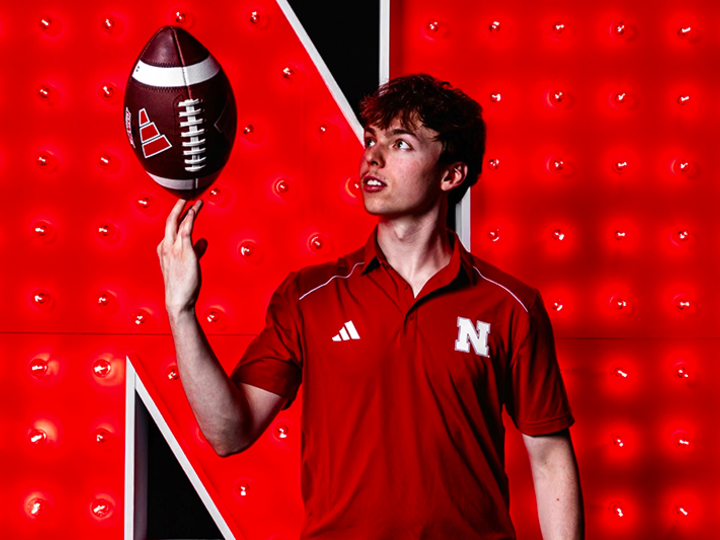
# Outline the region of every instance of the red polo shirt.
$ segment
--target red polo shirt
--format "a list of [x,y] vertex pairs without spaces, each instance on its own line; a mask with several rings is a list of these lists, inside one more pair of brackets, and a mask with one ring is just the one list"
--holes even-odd
[[301,488],[306,511],[301,539],[345,540],[464,539],[503,540],[516,538],[508,513],[508,484],[504,469],[504,430],[501,413],[504,405],[520,431],[529,435],[551,434],[571,426],[573,420],[556,359],[551,325],[538,292],[468,253],[453,232],[451,262],[426,283],[418,297],[380,252],[373,233],[364,247],[331,263],[306,268],[289,275],[273,296],[268,309],[266,327],[250,345],[231,378],[293,399],[302,380],[304,387],[302,398]]

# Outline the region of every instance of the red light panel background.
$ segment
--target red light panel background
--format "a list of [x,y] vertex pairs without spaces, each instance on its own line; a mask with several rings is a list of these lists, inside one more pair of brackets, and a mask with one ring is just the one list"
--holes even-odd
[[[712,419],[719,402],[713,389],[718,332],[713,309],[720,296],[715,273],[719,261],[714,207],[718,196],[715,142],[720,113],[718,75],[711,67],[719,61],[718,6],[712,2],[660,3],[601,2],[588,5],[569,2],[536,3],[523,1],[477,4],[402,0],[391,2],[391,76],[426,71],[467,91],[483,105],[488,125],[488,144],[483,176],[472,194],[472,251],[540,289],[551,314],[558,341],[559,358],[578,423],[572,428],[584,490],[589,538],[691,538],[708,534],[717,527],[717,470],[711,457],[719,446]],[[539,539],[530,477],[520,437],[513,433],[507,454],[513,514],[520,538]]]
[[[135,350],[150,393],[164,406],[183,448],[217,493],[216,502],[242,536],[262,539],[297,535],[301,513],[297,479],[299,402],[277,419],[289,427],[284,441],[271,429],[252,451],[226,460],[213,456],[199,434],[176,383],[165,376],[173,361],[155,249],[173,199],[144,175],[126,143],[121,121],[122,90],[133,61],[151,34],[182,10],[187,28],[211,50],[228,74],[239,105],[239,134],[232,157],[195,229],[211,243],[203,262],[204,284],[198,314],[214,311],[218,321],[203,323],[228,370],[260,324],[269,294],[290,269],[337,256],[364,241],[372,225],[347,183],[355,172],[361,146],[277,4],[266,0],[254,2],[153,3],[18,4],[0,11],[0,45],[5,51],[0,89],[8,122],[0,144],[0,168],[7,202],[0,218],[0,249],[5,255],[0,296],[0,377],[3,382],[0,525],[8,537],[122,538],[124,354]],[[719,7],[709,1],[653,4],[605,2],[588,6],[568,2],[483,4],[392,1],[391,74],[425,71],[453,82],[483,103],[489,128],[485,171],[472,196],[472,250],[541,290],[552,313],[562,367],[578,423],[573,429],[585,494],[589,540],[612,537],[637,539],[709,537],[717,527],[717,438],[714,428],[717,334],[712,308],[718,300],[718,241],[713,225],[718,173],[713,147],[720,114],[718,99]],[[540,539],[526,456],[517,433],[511,431],[507,450],[513,512],[520,539]],[[113,504],[110,515],[100,518],[90,510],[99,497]],[[35,378],[28,367],[37,358],[49,361],[47,376]],[[32,518],[26,504],[37,496],[47,501],[44,512]],[[108,360],[111,372],[100,378],[92,369],[97,360]],[[30,431],[46,430],[47,442],[38,446],[29,441]],[[247,21],[251,10],[261,10],[266,24],[254,26]],[[253,255],[244,258],[237,249],[245,242],[253,242]],[[281,178],[291,187],[284,195],[272,189]],[[102,427],[111,437],[99,444],[93,434]],[[290,65],[297,76],[289,82],[281,74]],[[308,241],[319,234],[323,243],[318,251]],[[112,98],[102,97],[105,84],[115,87]],[[109,16],[115,24],[110,34],[102,26]],[[246,498],[237,494],[243,481],[249,486]],[[45,294],[43,305],[32,300],[39,291]],[[690,301],[690,307],[678,310],[678,299]],[[254,128],[250,138],[241,134],[247,124]],[[627,302],[621,311],[610,300]],[[621,174],[612,167],[627,162]]]

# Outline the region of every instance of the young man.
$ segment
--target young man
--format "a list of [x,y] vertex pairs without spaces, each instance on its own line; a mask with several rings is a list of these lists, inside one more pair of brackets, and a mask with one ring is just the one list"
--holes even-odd
[[485,132],[480,106],[464,94],[424,74],[393,79],[362,103],[366,145],[359,168],[366,211],[378,216],[378,224],[364,247],[333,262],[292,272],[271,298],[266,325],[228,378],[209,346],[193,311],[200,285],[198,260],[206,246],[191,244],[192,227],[201,203],[197,203],[178,226],[183,201],[179,201],[167,220],[166,236],[158,248],[166,286],[166,302],[184,388],[204,435],[221,456],[244,451],[259,437],[282,408],[289,406],[303,382],[301,485],[306,514],[301,538],[390,540],[419,539],[507,540],[516,538],[508,512],[508,484],[504,469],[503,405],[523,434],[532,469],[544,540],[578,540],[584,537],[582,500],[575,458],[568,430],[573,421],[556,360],[551,326],[538,292],[468,253],[445,225],[449,204],[459,201],[481,171]]

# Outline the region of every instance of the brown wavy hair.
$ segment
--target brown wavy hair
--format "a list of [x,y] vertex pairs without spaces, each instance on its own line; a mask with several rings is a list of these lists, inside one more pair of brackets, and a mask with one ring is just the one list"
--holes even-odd
[[418,120],[426,127],[439,133],[437,138],[443,145],[443,150],[439,160],[440,165],[463,161],[468,167],[467,177],[461,185],[449,192],[448,199],[451,206],[460,201],[470,187],[476,183],[481,172],[485,146],[486,130],[482,115],[482,108],[477,102],[458,89],[427,74],[414,74],[396,78],[380,86],[374,93],[363,98],[360,105],[360,115],[363,128],[373,125],[386,130],[395,119],[399,120],[404,129],[414,129]]

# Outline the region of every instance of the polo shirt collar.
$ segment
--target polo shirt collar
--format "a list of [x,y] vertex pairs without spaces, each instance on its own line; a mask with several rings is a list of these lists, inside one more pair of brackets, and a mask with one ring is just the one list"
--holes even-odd
[[[475,274],[473,268],[472,256],[464,247],[454,231],[447,229],[447,233],[453,249],[450,262],[447,266],[439,271],[433,279],[437,278],[441,278],[444,285],[449,283],[455,279],[459,273],[464,273],[467,278],[473,283],[475,282]],[[361,275],[365,275],[376,268],[383,266],[387,268],[390,266],[385,256],[377,243],[377,225],[370,235],[365,245],[364,252],[364,265]],[[449,279],[442,279],[448,275]]]

